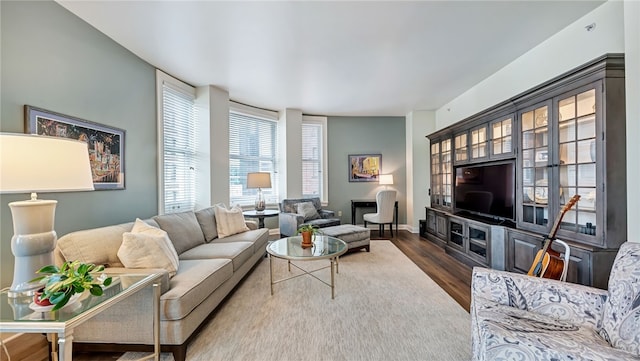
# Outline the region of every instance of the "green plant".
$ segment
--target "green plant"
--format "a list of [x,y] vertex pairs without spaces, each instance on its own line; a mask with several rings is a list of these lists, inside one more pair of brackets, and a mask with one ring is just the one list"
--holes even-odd
[[40,300],[48,300],[54,306],[52,310],[57,310],[65,306],[74,294],[83,292],[88,289],[92,295],[99,296],[103,294],[102,286],[110,286],[112,279],[104,274],[94,278],[94,274],[104,270],[104,266],[100,265],[82,263],[78,261],[64,262],[60,268],[54,265],[45,266],[36,272],[45,275],[35,278],[30,282],[35,282],[42,281],[45,285]]
[[311,234],[317,234],[322,233],[318,227],[314,225],[310,224],[302,224],[297,230],[297,234],[301,234],[304,232],[311,232]]

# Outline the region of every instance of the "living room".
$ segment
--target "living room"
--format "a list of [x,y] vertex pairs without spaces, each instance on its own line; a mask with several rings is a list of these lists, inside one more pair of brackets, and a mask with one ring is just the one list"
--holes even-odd
[[[126,130],[126,189],[114,191],[47,194],[45,198],[59,200],[56,214],[56,230],[59,236],[78,230],[131,221],[137,217],[148,218],[158,213],[157,153],[155,67],[145,62],[55,2],[17,2],[3,1],[0,5],[2,20],[2,120],[0,127],[1,132],[24,133],[24,104],[35,106]],[[328,116],[328,126],[329,208],[342,213],[342,223],[350,223],[350,199],[374,197],[377,187],[347,182],[347,154],[378,153],[383,154],[383,170],[394,174],[394,189],[398,190],[400,207],[399,216],[401,228],[417,233],[419,220],[424,218],[424,207],[429,204],[428,142],[424,135],[432,133],[606,53],[626,53],[627,142],[627,183],[631,185],[640,173],[640,167],[634,157],[640,147],[629,135],[640,134],[638,81],[640,74],[638,63],[638,4],[632,1],[605,3],[480,83],[437,109],[415,109],[401,116]],[[9,242],[13,233],[12,218],[5,204],[24,199],[26,195],[1,194],[1,203],[1,286],[9,286],[13,272],[13,259]],[[630,187],[627,191],[627,216],[629,220],[637,219],[640,206],[640,191]],[[567,38],[575,44],[556,61],[548,61]],[[228,202],[228,193],[215,194],[218,178],[213,178],[211,202]],[[628,221],[627,235],[636,234],[640,229],[638,222]],[[585,32],[584,25],[596,22],[595,33]],[[277,229],[276,220],[268,220],[267,227]]]

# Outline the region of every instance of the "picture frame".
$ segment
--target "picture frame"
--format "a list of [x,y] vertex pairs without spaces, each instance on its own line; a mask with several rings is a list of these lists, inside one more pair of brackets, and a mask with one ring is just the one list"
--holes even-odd
[[80,140],[87,142],[89,150],[89,157],[95,190],[118,190],[125,189],[124,155],[125,135],[125,130],[92,122],[71,116],[31,106],[25,104],[25,123],[26,133],[47,136],[59,137]]
[[378,182],[381,169],[382,155],[380,154],[355,154],[348,156],[349,172],[349,182]]

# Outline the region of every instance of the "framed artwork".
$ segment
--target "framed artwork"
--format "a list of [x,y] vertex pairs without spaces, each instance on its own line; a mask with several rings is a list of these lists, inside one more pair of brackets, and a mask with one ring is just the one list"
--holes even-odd
[[108,190],[125,189],[124,166],[124,153],[125,131],[121,129],[106,126],[70,116],[30,106],[25,104],[25,125],[27,133],[48,136],[67,138],[85,141],[88,145],[89,156],[95,190]]
[[357,155],[349,155],[349,182],[378,182],[381,166],[381,161],[382,157],[381,154],[361,154]]

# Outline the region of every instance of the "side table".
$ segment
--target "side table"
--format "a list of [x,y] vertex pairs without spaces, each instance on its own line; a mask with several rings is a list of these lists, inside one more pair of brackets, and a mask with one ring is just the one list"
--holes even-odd
[[267,209],[263,211],[257,211],[253,210],[249,211],[245,211],[244,210],[243,215],[248,218],[257,218],[258,220],[259,228],[263,228],[265,227],[264,223],[264,219],[270,217],[274,217],[278,215],[280,211],[276,210],[271,210]]
[[[31,303],[33,296],[8,297],[7,291],[0,292],[0,332],[47,333],[51,335],[52,342],[51,357],[53,361],[67,361],[72,359],[72,346],[74,329],[89,319],[144,288],[148,286],[153,286],[154,299],[152,303],[153,317],[154,353],[138,360],[154,359],[159,361],[160,349],[160,305],[161,279],[162,273],[152,274],[112,274],[113,282],[110,286],[106,287],[102,296],[96,296],[80,297],[77,306],[69,306],[57,311],[35,312],[31,309]],[[126,276],[135,282],[125,287],[119,280],[119,276]]]

